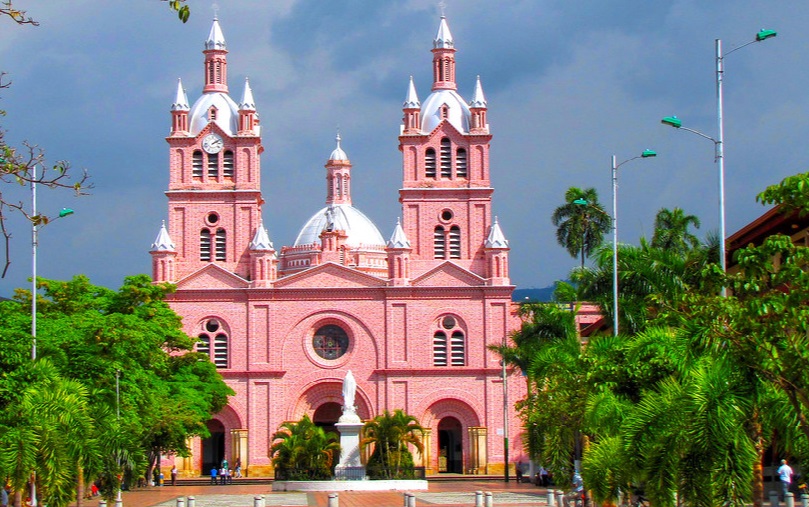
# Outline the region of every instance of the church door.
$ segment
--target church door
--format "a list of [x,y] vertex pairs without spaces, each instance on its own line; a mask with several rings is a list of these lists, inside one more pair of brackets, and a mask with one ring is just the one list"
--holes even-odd
[[225,455],[225,429],[223,424],[217,420],[209,420],[207,426],[211,436],[202,440],[202,454],[203,458],[202,469],[202,475],[208,475],[211,469],[215,467],[218,469],[220,467]]
[[462,427],[460,422],[454,417],[446,417],[441,419],[438,426],[439,452],[439,472],[454,473],[463,473],[462,432]]

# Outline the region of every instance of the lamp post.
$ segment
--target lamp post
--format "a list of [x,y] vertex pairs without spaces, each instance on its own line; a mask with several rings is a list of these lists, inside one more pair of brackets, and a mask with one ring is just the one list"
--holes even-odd
[[656,157],[657,153],[651,149],[646,149],[639,155],[619,163],[616,162],[616,155],[612,156],[611,172],[612,176],[612,188],[613,210],[612,222],[613,238],[613,302],[614,306],[613,311],[614,315],[613,322],[613,336],[619,335],[619,310],[618,283],[618,234],[617,201],[617,180],[618,168],[631,161],[641,158],[651,158]]
[[[756,35],[754,39],[735,48],[723,55],[721,39],[715,39],[717,117],[718,133],[716,138],[710,136],[698,131],[682,126],[682,121],[675,116],[664,117],[660,122],[675,128],[688,131],[710,140],[715,144],[715,160],[718,164],[719,198],[720,256],[720,265],[723,272],[727,269],[726,262],[725,201],[724,178],[725,174],[724,163],[724,139],[723,102],[723,89],[724,57],[744,47],[777,36],[777,31],[761,29]],[[726,296],[726,288],[722,287],[722,296]]]
[[504,482],[508,483],[510,479],[509,478],[509,436],[508,413],[508,396],[507,379],[506,362],[503,358],[500,362],[502,366],[503,392],[503,405],[504,427]]
[[[32,276],[31,329],[32,339],[31,358],[34,362],[37,358],[37,321],[36,317],[37,311],[37,258],[38,236],[38,225],[43,219],[38,216],[37,207],[37,169],[35,164],[32,168],[31,188],[32,206],[31,210],[32,230]],[[30,507],[37,507],[36,486],[36,470],[32,475]],[[59,213],[58,218],[63,218],[74,213],[73,209],[63,208]]]

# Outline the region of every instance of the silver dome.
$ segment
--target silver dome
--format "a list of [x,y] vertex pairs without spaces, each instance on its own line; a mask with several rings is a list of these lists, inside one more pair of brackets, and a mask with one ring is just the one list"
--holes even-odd
[[320,244],[320,233],[328,226],[329,220],[328,212],[331,207],[331,220],[334,230],[344,230],[348,236],[345,242],[347,246],[354,248],[362,246],[377,246],[384,248],[385,242],[381,234],[372,221],[356,208],[348,204],[335,204],[323,208],[313,215],[302,228],[295,241],[294,246],[313,244]]
[[432,132],[439,124],[442,120],[441,108],[445,104],[449,107],[448,116],[448,121],[461,133],[469,133],[470,117],[471,113],[467,104],[457,92],[453,90],[436,90],[430,94],[428,98],[422,103],[421,113],[422,121],[422,131],[427,132]]
[[227,134],[231,136],[236,136],[238,132],[239,111],[236,103],[231,99],[229,95],[223,92],[210,92],[202,95],[195,103],[192,107],[189,114],[189,123],[190,135],[195,136],[209,124],[208,113],[211,106],[216,107],[217,111],[215,123]]

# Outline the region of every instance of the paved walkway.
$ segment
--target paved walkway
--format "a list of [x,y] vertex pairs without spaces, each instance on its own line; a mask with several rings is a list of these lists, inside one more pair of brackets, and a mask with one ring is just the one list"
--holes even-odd
[[[270,484],[234,484],[225,486],[214,486],[206,485],[153,487],[123,493],[123,507],[175,507],[177,498],[195,497],[196,507],[253,507],[254,498],[258,495],[264,495],[266,507],[286,506],[295,507],[328,507],[328,492],[305,493],[299,492],[272,492]],[[546,493],[544,489],[527,484],[481,481],[452,481],[448,482],[430,482],[428,491],[414,492],[417,506],[444,507],[475,506],[475,491],[493,492],[493,505],[546,506]],[[387,491],[377,492],[349,492],[339,492],[339,507],[402,507],[404,493]],[[88,500],[84,507],[97,507],[97,500]]]

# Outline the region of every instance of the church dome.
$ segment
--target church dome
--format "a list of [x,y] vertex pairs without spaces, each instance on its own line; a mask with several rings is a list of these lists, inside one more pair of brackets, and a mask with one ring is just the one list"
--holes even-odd
[[295,241],[294,246],[320,243],[320,233],[332,223],[333,230],[344,230],[348,237],[345,242],[346,246],[354,248],[362,246],[377,246],[384,247],[385,242],[381,234],[372,221],[356,208],[348,204],[334,204],[323,208],[313,215],[302,228]]
[[442,111],[444,105],[448,106],[447,120],[461,133],[469,133],[470,118],[471,114],[468,105],[456,91],[447,89],[440,89],[432,92],[422,105],[421,112],[422,123],[421,130],[425,132],[431,132],[437,127],[444,117]]
[[192,107],[189,113],[189,129],[192,136],[199,134],[209,123],[209,111],[212,106],[217,109],[215,123],[227,134],[231,136],[236,136],[238,131],[239,111],[238,105],[233,101],[227,93],[221,92],[209,92],[202,95],[195,103]]

